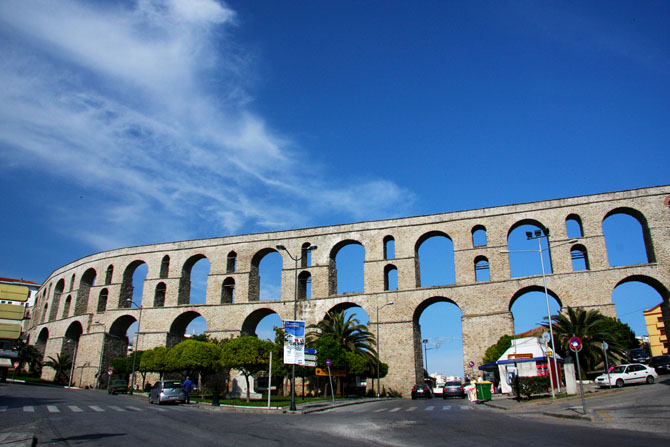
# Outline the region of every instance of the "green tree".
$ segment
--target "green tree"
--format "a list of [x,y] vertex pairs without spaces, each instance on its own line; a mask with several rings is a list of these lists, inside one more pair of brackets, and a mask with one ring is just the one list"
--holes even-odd
[[249,376],[268,370],[269,360],[269,354],[273,347],[273,343],[266,340],[261,340],[256,337],[250,336],[242,336],[230,340],[224,344],[221,350],[220,363],[225,368],[239,369],[245,377],[247,388],[246,402],[250,402],[250,395]]
[[[585,371],[594,371],[604,363],[604,356],[602,350],[602,342],[605,341],[609,346],[608,354],[616,359],[623,358],[625,350],[617,334],[610,332],[613,323],[609,318],[602,315],[598,310],[567,307],[567,312],[552,316],[553,331],[556,339],[556,347],[558,352],[564,356],[573,354],[569,347],[569,340],[574,336],[579,337],[582,343],[582,349],[579,353]],[[542,326],[548,327],[546,323]]]
[[54,369],[56,373],[54,378],[54,382],[60,384],[67,384],[69,379],[68,372],[72,366],[72,362],[68,354],[56,354],[56,357],[49,356],[47,360],[43,365],[44,366]]
[[[183,341],[171,348],[167,356],[170,369],[184,371],[186,376],[191,375],[199,378],[198,382],[202,384],[206,376],[214,374],[217,370],[221,368],[219,361],[221,354],[221,348],[214,343],[190,339]],[[201,395],[204,399],[204,389],[201,385]]]
[[160,374],[160,379],[162,380],[165,373],[166,372],[170,371],[168,356],[169,348],[165,347],[157,347],[155,348],[144,352],[140,362],[140,370],[144,372],[155,372]]
[[491,363],[497,361],[512,344],[513,337],[509,335],[502,335],[497,343],[489,347],[486,351],[482,361],[483,364]]

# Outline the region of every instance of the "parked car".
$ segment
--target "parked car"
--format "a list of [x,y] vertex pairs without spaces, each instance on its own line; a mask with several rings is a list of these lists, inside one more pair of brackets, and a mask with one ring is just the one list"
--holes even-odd
[[128,387],[126,381],[122,380],[113,380],[108,389],[108,394],[127,394],[128,392]]
[[670,374],[670,355],[662,355],[658,356],[655,356],[651,358],[650,364],[655,370],[658,374]]
[[157,382],[151,390],[149,394],[149,403],[151,404],[158,403],[156,404],[169,403],[186,403],[186,397],[183,390],[183,386],[181,382],[177,380],[163,380]]
[[[626,384],[637,383],[645,383],[652,384],[658,376],[654,369],[639,363],[616,365],[609,373],[598,376],[595,380],[596,385],[603,387],[607,387],[611,385],[621,388]],[[610,381],[608,383],[608,376]]]
[[629,357],[632,363],[642,363],[646,364],[650,362],[651,358],[649,354],[645,349],[641,348],[634,348],[629,351]]
[[465,398],[466,394],[463,385],[460,381],[447,381],[444,387],[442,395],[443,399],[450,397],[456,397]]
[[431,399],[433,397],[431,389],[428,384],[416,384],[412,389],[411,395],[412,399],[423,398],[427,398]]

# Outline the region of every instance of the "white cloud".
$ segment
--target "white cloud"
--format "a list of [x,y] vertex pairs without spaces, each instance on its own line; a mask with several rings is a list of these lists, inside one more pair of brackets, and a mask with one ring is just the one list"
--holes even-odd
[[47,0],[11,1],[0,2],[0,83],[0,159],[14,169],[37,169],[66,183],[87,188],[88,204],[75,212],[46,213],[66,225],[71,236],[85,239],[96,249],[109,249],[124,245],[219,235],[221,231],[246,232],[309,225],[311,215],[333,214],[357,219],[385,217],[396,213],[398,204],[409,202],[411,194],[388,181],[374,180],[339,187],[340,179],[328,180],[328,173],[318,167],[318,160],[310,161],[311,172],[301,172],[290,149],[295,143],[275,130],[249,108],[253,58],[228,49],[236,13],[215,0],[140,0],[129,4],[111,3],[104,5],[68,0],[55,3]]

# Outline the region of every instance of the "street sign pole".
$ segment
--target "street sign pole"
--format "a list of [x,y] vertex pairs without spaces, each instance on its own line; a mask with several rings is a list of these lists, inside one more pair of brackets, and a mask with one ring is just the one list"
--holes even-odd
[[569,344],[571,349],[575,354],[580,385],[580,391],[582,403],[583,410],[583,414],[586,415],[586,411],[584,395],[583,387],[582,378],[579,360],[579,352],[582,348],[581,340],[577,337],[573,336],[570,340]]
[[604,352],[605,360],[606,373],[608,378],[608,382],[610,390],[612,389],[611,379],[610,376],[608,362],[608,358],[607,353],[608,345],[604,340],[602,343],[602,348]]
[[328,372],[331,389],[332,400],[333,404],[335,401],[335,397],[333,385],[331,372],[330,367],[332,365],[332,361],[329,359],[326,360],[326,365],[328,369]]

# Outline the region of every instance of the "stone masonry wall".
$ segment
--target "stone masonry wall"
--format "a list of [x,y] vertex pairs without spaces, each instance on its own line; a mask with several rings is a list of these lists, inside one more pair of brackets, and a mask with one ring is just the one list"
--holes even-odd
[[[312,265],[297,268],[312,275],[311,299],[298,302],[298,318],[316,324],[330,309],[361,306],[370,318],[370,330],[380,332],[380,359],[390,365],[389,376],[381,381],[383,387],[407,394],[412,383],[421,378],[423,361],[419,318],[429,305],[441,301],[454,303],[462,313],[464,366],[471,360],[479,365],[487,347],[513,330],[512,304],[517,297],[530,290],[543,290],[542,275],[511,279],[508,255],[504,253],[509,233],[518,226],[529,222],[550,230],[552,271],[547,276],[548,291],[562,306],[580,306],[598,309],[608,315],[616,315],[611,293],[617,285],[627,281],[642,281],[656,289],[663,299],[663,311],[666,327],[670,327],[669,283],[670,273],[670,208],[664,203],[670,196],[670,185],[648,188],[440,214],[294,230],[129,247],[93,254],[56,269],[40,288],[29,332],[31,344],[41,335],[48,336],[44,357],[64,352],[67,337],[81,328],[74,378],[78,385],[93,385],[100,363],[103,340],[101,329],[120,340],[130,324],[142,316],[138,344],[140,349],[173,344],[184,336],[186,325],[200,315],[207,321],[208,332],[217,337],[238,336],[244,326],[252,331],[258,320],[274,311],[282,320],[293,318],[295,264],[284,251],[280,300],[258,301],[258,261],[281,243],[296,257],[306,242],[319,246],[311,253]],[[642,224],[650,263],[610,268],[601,222],[616,211],[634,215]],[[433,234],[445,235],[453,241],[456,283],[448,286],[420,287],[418,249],[422,240]],[[336,295],[336,256],[339,249],[350,243],[361,244],[365,250],[363,293]],[[573,215],[580,217],[584,234],[576,243],[586,247],[590,270],[573,271],[565,219]],[[195,260],[207,257],[210,267],[205,304],[195,305],[188,303],[189,272]],[[124,304],[134,269],[144,262],[149,269],[144,283],[141,310]],[[489,262],[490,281],[475,282],[474,259],[484,255]],[[398,290],[386,291],[384,272],[391,265],[397,269]],[[482,225],[486,230],[487,245],[473,247],[472,230]],[[223,282],[234,283],[235,302],[222,304]],[[384,238],[394,239],[395,257],[384,259]],[[164,307],[157,307],[154,301],[161,287],[165,289]],[[67,296],[74,303],[87,303],[86,309],[76,309],[73,303],[64,315]],[[228,259],[232,252],[236,257],[235,270],[230,272]],[[104,311],[98,312],[99,298],[108,295]],[[72,286],[72,281],[78,281],[86,275],[85,287]],[[383,308],[376,322],[376,310],[391,300],[394,304]],[[88,293],[88,299],[78,300],[77,293]],[[53,373],[45,367],[45,377]]]

